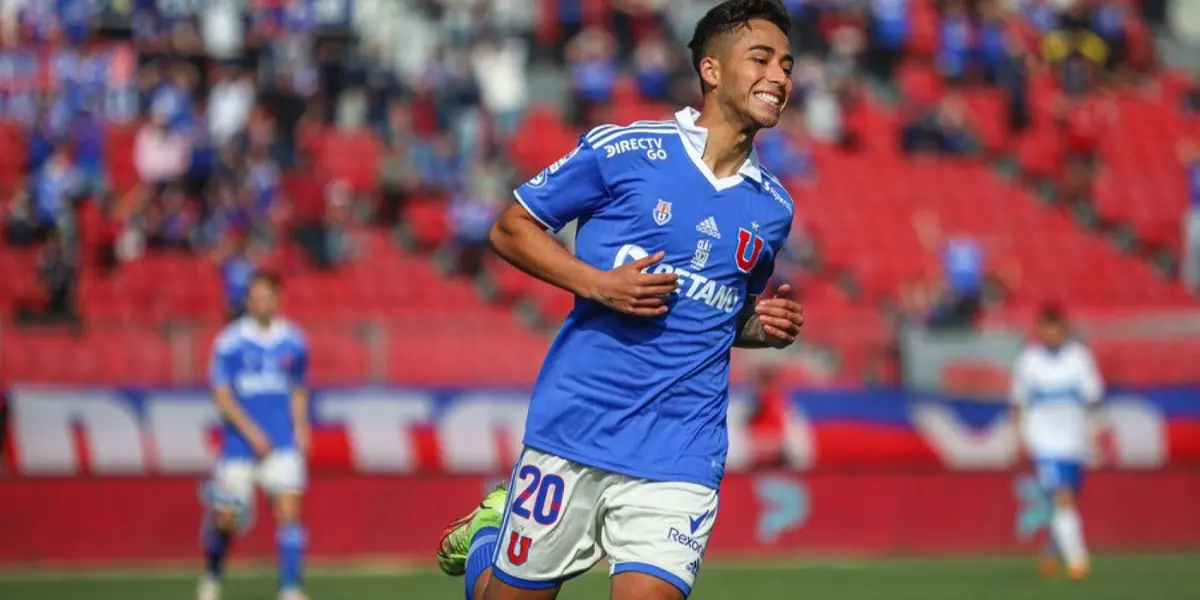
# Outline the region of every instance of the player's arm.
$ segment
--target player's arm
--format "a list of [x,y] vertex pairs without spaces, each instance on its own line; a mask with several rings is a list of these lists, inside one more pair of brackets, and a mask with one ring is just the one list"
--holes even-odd
[[[765,298],[762,295],[774,270],[774,257],[761,261],[754,267],[747,288],[750,292],[737,320],[737,337],[734,342],[734,347],[745,348],[783,348],[794,342],[804,323],[802,307],[792,299],[793,288],[790,284],[782,284],[776,291],[773,297]],[[787,239],[787,231],[781,238]]]
[[271,451],[269,439],[259,426],[249,416],[233,394],[232,383],[236,357],[222,349],[218,340],[210,365],[210,379],[214,404],[221,418],[232,425],[247,441],[259,456],[266,456]]
[[213,389],[214,403],[221,418],[234,426],[249,443],[259,457],[264,456],[270,453],[271,446],[269,440],[263,431],[249,416],[235,397],[229,384],[214,384]]
[[311,447],[310,395],[307,388],[307,365],[308,361],[307,348],[293,361],[290,372],[292,388],[290,396],[290,410],[297,450],[303,455],[307,455]]
[[[1014,427],[1018,427],[1024,417],[1024,413],[1028,400],[1028,381],[1025,355],[1023,353],[1014,364],[1009,396],[1010,418]],[[1017,438],[1017,450],[1019,455],[1023,447],[1020,434]]]
[[783,348],[794,342],[804,321],[802,307],[790,298],[791,286],[784,284],[773,298],[764,299],[760,296],[750,296],[739,314],[737,329],[739,333],[734,345],[740,348]]
[[1104,393],[1104,386],[1102,378],[1091,354],[1087,349],[1081,347],[1081,365],[1082,391],[1087,409],[1089,434],[1094,438],[1098,435],[1102,427],[1100,410]]
[[598,158],[590,147],[581,142],[581,147],[515,191],[518,202],[508,207],[495,222],[489,233],[490,244],[501,257],[521,270],[541,280],[581,297],[598,302],[623,313],[641,316],[656,316],[666,313],[668,296],[677,286],[677,276],[673,274],[652,274],[641,272],[663,258],[662,251],[609,271],[598,269],[577,258],[559,244],[546,230],[557,231],[574,219],[598,211],[609,199],[609,193],[600,171]]

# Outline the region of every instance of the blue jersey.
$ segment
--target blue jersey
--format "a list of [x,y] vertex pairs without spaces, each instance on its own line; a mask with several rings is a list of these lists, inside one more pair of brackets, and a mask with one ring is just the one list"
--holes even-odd
[[[308,355],[307,344],[300,330],[292,324],[277,319],[266,331],[247,317],[230,324],[219,333],[214,344],[210,375],[212,387],[227,386],[252,421],[268,436],[274,450],[286,450],[295,448],[290,396],[293,390],[306,385]],[[225,423],[222,458],[250,458],[255,455],[248,442],[232,424]]]
[[736,175],[718,179],[701,159],[708,132],[695,126],[696,110],[684,109],[671,121],[641,122],[625,127],[601,126],[582,136],[577,148],[515,191],[518,201],[549,229],[557,230],[577,218],[576,255],[598,269],[608,270],[662,250],[667,256],[652,271],[677,273],[680,285],[670,299],[667,315],[655,318],[627,316],[580,297],[550,349],[537,380],[530,405],[524,441],[528,446],[591,466],[649,480],[689,482],[716,488],[723,475],[728,443],[727,424],[730,350],[735,341],[737,316],[749,296],[762,293],[772,272],[775,256],[789,235],[794,205],[781,184],[761,168],[754,153]]

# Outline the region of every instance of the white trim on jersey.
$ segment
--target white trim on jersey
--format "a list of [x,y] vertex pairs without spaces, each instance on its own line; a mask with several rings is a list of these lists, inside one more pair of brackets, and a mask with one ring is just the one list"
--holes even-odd
[[721,191],[735,187],[743,181],[743,177],[747,177],[758,183],[762,184],[762,172],[759,166],[757,152],[752,149],[751,153],[735,175],[723,178],[718,178],[709,166],[704,162],[702,157],[707,141],[707,130],[694,124],[701,113],[692,108],[688,107],[678,111],[675,115],[677,130],[689,157],[696,167],[717,191]]
[[622,129],[605,135],[594,141],[588,142],[595,148],[603,147],[628,135],[639,134],[645,134],[665,136],[677,134],[679,130],[673,125],[667,126],[642,126]]
[[514,189],[513,194],[516,200],[538,223],[542,225],[544,229],[557,232],[554,228],[545,222],[530,206],[521,196],[518,190]]
[[640,127],[675,126],[674,122],[669,120],[639,120],[624,126],[609,124],[597,126],[584,136],[586,142],[595,146],[595,140],[614,133],[620,130],[627,130]]

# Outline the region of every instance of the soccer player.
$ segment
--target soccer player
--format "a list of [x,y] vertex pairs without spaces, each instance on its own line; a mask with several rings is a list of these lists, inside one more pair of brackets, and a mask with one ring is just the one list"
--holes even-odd
[[203,542],[207,567],[198,587],[198,600],[218,600],[223,568],[234,535],[248,524],[253,508],[255,485],[261,486],[270,498],[277,524],[277,543],[279,566],[279,599],[302,600],[301,571],[307,535],[300,522],[301,497],[306,483],[305,457],[310,441],[309,400],[305,386],[308,357],[307,344],[299,328],[278,316],[280,283],[273,275],[258,273],[251,280],[247,297],[247,314],[221,330],[214,344],[210,375],[214,401],[225,427],[220,455],[206,497],[209,510],[203,525]]
[[[576,294],[575,304],[545,359],[531,399],[521,455],[508,485],[488,495],[477,509],[445,530],[438,554],[439,564],[448,575],[465,575],[467,600],[548,600],[556,597],[561,584],[609,556],[613,600],[676,600],[689,595],[712,531],[726,459],[730,348],[785,347],[794,341],[804,319],[786,284],[771,298],[761,297],[793,221],[793,203],[781,184],[760,165],[752,147],[756,131],[776,125],[792,91],[788,13],[777,0],[728,0],[708,12],[697,25],[690,47],[704,96],[702,110],[682,109],[671,120],[600,126],[583,135],[575,149],[515,191],[517,201],[502,214],[491,231],[491,244],[502,257],[533,276]],[[577,219],[576,256],[565,250],[547,233]]]
[[1053,305],[1042,308],[1038,321],[1038,342],[1027,347],[1017,359],[1014,369],[1011,398],[1027,452],[1034,463],[1039,484],[1052,499],[1053,509],[1050,526],[1050,544],[1043,556],[1043,571],[1048,574],[1057,569],[1059,557],[1065,563],[1071,578],[1078,579],[1085,577],[1089,567],[1089,560],[1076,503],[1082,484],[1083,469],[1096,428],[1094,416],[1103,394],[1103,383],[1089,351],[1082,343],[1068,339],[1067,322],[1061,309]]

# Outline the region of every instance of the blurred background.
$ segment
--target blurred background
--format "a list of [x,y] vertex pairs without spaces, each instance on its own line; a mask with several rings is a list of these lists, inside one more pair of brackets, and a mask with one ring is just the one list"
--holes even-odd
[[[504,264],[486,248],[486,231],[517,185],[565,154],[592,125],[664,118],[701,98],[684,46],[710,0],[2,0],[0,14],[0,388],[6,398],[0,495],[0,564],[175,563],[198,557],[196,483],[210,467],[216,420],[203,388],[212,338],[241,308],[248,280],[259,269],[283,276],[285,312],[308,332],[317,421],[309,515],[314,556],[346,560],[385,556],[427,562],[442,521],[459,513],[516,458],[528,392],[550,340],[574,300]],[[1033,549],[1046,509],[1031,493],[1004,404],[1010,366],[1042,304],[1064,306],[1112,389],[1094,459],[1095,489],[1082,503],[1090,538],[1100,550],[1200,549],[1200,158],[1200,0],[791,0],[795,95],[781,125],[758,136],[760,157],[797,200],[796,225],[775,279],[796,286],[808,318],[802,341],[784,352],[735,354],[730,470],[713,550],[718,555],[1021,553]],[[238,550],[242,557],[271,558],[269,527],[259,527]]]

